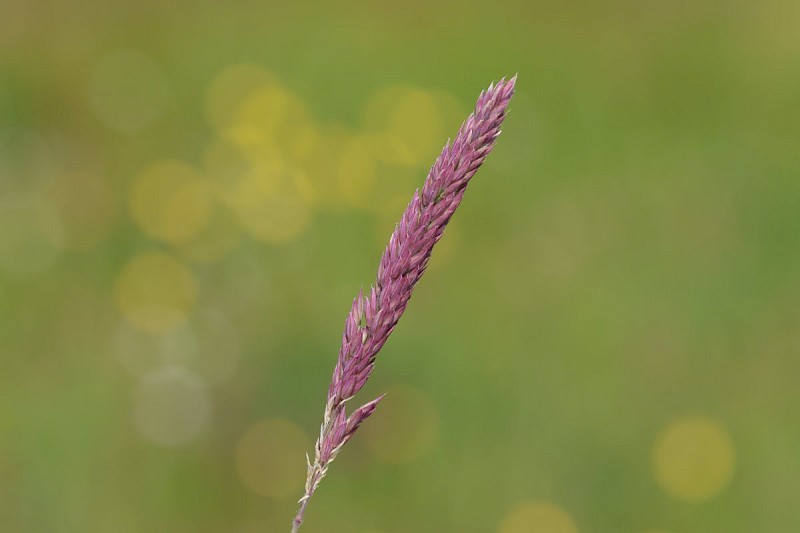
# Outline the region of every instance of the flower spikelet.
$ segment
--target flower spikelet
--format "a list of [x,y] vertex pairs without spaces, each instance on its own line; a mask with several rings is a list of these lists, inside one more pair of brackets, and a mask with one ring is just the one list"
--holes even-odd
[[306,505],[332,461],[358,428],[375,410],[383,395],[359,407],[348,418],[345,407],[346,403],[361,390],[373,371],[376,356],[396,326],[410,299],[414,288],[426,269],[432,251],[461,201],[467,186],[494,146],[515,87],[516,77],[501,80],[480,94],[474,111],[462,125],[453,141],[447,143],[431,168],[421,189],[415,191],[392,235],[380,261],[376,281],[367,291],[360,291],[354,300],[346,319],[337,361],[329,387],[323,421],[316,445],[314,463],[309,460],[306,488],[294,525],[295,532],[302,522]]

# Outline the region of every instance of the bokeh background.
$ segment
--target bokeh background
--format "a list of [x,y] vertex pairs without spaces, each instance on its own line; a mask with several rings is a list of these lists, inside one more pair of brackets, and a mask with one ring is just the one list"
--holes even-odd
[[455,132],[481,89],[494,79],[519,72],[518,90],[502,138],[465,198],[396,332],[384,349],[362,400],[389,391],[378,411],[344,450],[308,509],[306,532],[433,532],[791,532],[800,530],[800,77],[800,2],[666,1],[321,2],[6,0],[0,3],[0,530],[11,532],[287,532],[305,479],[304,453],[312,449],[346,313],[358,289],[369,284],[394,223],[445,140]]

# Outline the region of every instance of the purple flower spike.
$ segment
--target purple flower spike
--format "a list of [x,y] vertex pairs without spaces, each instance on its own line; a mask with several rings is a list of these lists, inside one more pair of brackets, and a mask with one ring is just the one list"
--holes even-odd
[[421,190],[415,192],[393,233],[381,259],[376,282],[367,293],[359,292],[346,319],[341,346],[329,389],[324,416],[316,446],[314,463],[309,460],[306,485],[300,508],[293,522],[293,532],[297,532],[303,520],[307,504],[336,455],[364,421],[373,413],[383,395],[360,407],[347,417],[345,405],[365,384],[373,369],[376,355],[392,332],[404,311],[414,288],[424,272],[434,246],[441,237],[447,224],[460,203],[469,181],[482,164],[494,145],[515,87],[516,77],[492,85],[479,96],[475,110],[461,127],[454,141],[446,145],[432,167]]

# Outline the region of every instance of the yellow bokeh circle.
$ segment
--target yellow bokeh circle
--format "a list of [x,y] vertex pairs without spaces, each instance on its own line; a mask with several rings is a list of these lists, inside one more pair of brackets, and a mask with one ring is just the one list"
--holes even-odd
[[211,124],[219,129],[223,129],[227,127],[232,119],[237,108],[250,94],[262,86],[274,83],[276,77],[271,72],[255,64],[236,64],[225,68],[214,78],[206,93],[205,110],[206,117]]
[[310,222],[310,214],[305,202],[296,194],[289,193],[282,195],[264,196],[257,205],[245,205],[236,210],[240,220],[244,226],[253,237],[259,240],[270,243],[283,243],[292,240],[304,231]]
[[444,135],[444,118],[440,101],[434,93],[413,87],[391,86],[379,90],[365,106],[363,120],[364,127],[366,131],[379,136],[374,138],[377,142],[373,143],[374,154],[377,158],[390,163],[406,165],[416,165],[423,164],[427,158],[432,162],[437,150],[441,148]]
[[675,499],[688,502],[701,502],[711,499],[727,487],[731,480],[735,467],[735,452],[731,439],[723,426],[713,420],[703,417],[688,417],[675,420],[664,427],[658,436],[653,451],[653,466],[656,479],[661,488]]
[[267,158],[252,167],[225,196],[227,204],[250,235],[259,240],[270,243],[285,243],[297,237],[307,228],[311,220],[312,214],[309,204],[309,196],[305,194],[300,186],[303,180],[297,176],[301,171],[289,167],[276,155],[271,158]]
[[276,149],[283,157],[292,162],[304,161],[313,154],[313,150],[319,142],[319,133],[303,100],[289,89],[277,83],[264,84],[249,94],[238,107],[229,127],[224,130],[224,138],[241,148],[246,155],[256,158],[265,150]]
[[201,380],[181,367],[167,366],[146,374],[140,381],[134,394],[133,411],[133,421],[136,428],[145,439],[154,444],[166,447],[175,447],[187,444],[199,438],[209,430],[213,413],[213,405],[207,388]]
[[164,358],[159,349],[160,334],[146,332],[134,327],[126,320],[120,320],[111,338],[113,354],[115,358],[132,377],[140,378],[164,366]]
[[300,450],[309,450],[311,442],[307,435],[294,423],[281,419],[261,420],[251,426],[242,436],[236,448],[236,468],[241,481],[254,492],[260,495],[277,499],[295,497],[301,492],[304,483],[305,459]]
[[116,282],[115,297],[117,307],[130,324],[139,329],[150,332],[164,332],[183,322],[195,303],[197,289],[193,274],[182,262],[169,254],[152,252],[142,254],[132,259],[125,265]]
[[380,415],[372,417],[364,425],[363,434],[365,446],[377,458],[388,463],[407,463],[417,460],[431,452],[435,446],[438,438],[439,423],[437,411],[431,399],[423,392],[407,386],[389,388],[386,398],[379,405]]
[[[371,191],[375,173],[374,164],[365,160],[363,154],[358,153],[361,147],[353,145],[354,135],[341,125],[328,125],[320,131],[320,140],[313,152],[312,156],[302,162],[301,167],[314,187],[316,199],[322,209],[341,209],[355,204],[351,198],[344,198],[357,182],[364,182]],[[347,174],[352,170],[357,174],[352,180]],[[357,195],[356,203],[363,202],[360,191]]]
[[225,382],[231,378],[237,369],[241,355],[241,341],[237,330],[224,314],[212,309],[202,309],[194,312],[190,320],[161,336],[159,348],[164,360],[191,370],[207,384],[214,385]]
[[187,164],[179,161],[162,161],[146,168],[133,180],[130,196],[130,210],[134,219],[144,232],[154,238],[174,243],[178,243],[188,241],[204,228],[208,222],[213,208],[213,194],[209,183],[200,176],[197,171]]
[[236,184],[244,175],[248,173],[253,165],[253,161],[245,155],[241,149],[231,142],[221,138],[217,138],[208,143],[203,153],[203,161],[202,165],[203,171],[219,190],[224,192],[236,186]]
[[534,502],[526,502],[519,504],[511,510],[501,523],[497,531],[499,533],[577,533],[578,529],[570,515],[560,507],[549,501],[538,501]]
[[340,196],[348,206],[357,207],[367,207],[371,199],[371,194],[375,179],[376,169],[375,161],[372,156],[366,139],[355,137],[346,142],[340,150],[336,166]]
[[226,206],[218,205],[214,208],[208,223],[203,229],[189,240],[176,245],[176,250],[180,256],[190,261],[200,263],[211,263],[221,259],[234,249],[241,239],[241,229],[234,215]]

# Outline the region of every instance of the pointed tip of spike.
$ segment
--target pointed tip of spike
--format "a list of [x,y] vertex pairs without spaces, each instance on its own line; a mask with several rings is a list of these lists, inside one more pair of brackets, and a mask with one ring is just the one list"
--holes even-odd
[[499,80],[492,82],[486,90],[481,93],[481,98],[491,95],[490,98],[498,98],[502,100],[508,100],[513,96],[518,75],[516,72],[513,76],[509,77],[502,76]]
[[517,82],[518,73],[516,73],[509,78],[503,78],[498,85],[503,85],[504,91],[509,94],[513,93],[515,88],[516,80]]

